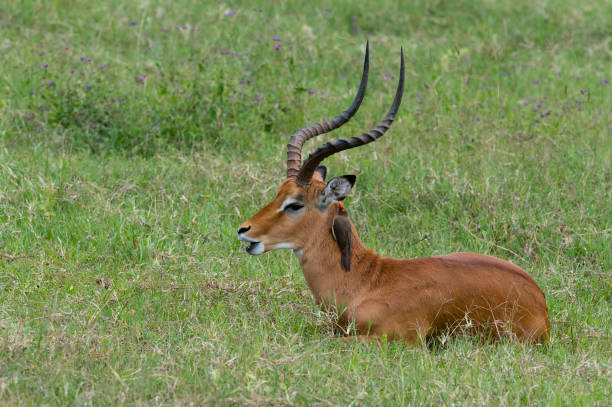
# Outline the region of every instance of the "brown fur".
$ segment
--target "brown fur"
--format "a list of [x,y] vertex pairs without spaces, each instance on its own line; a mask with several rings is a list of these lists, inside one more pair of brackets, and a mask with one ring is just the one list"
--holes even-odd
[[[545,296],[532,277],[516,265],[494,257],[470,253],[457,253],[441,256],[403,260],[384,258],[363,246],[352,225],[352,251],[350,272],[345,272],[341,266],[341,252],[330,231],[334,217],[338,212],[338,204],[332,204],[323,211],[317,209],[318,199],[326,184],[316,172],[308,191],[298,187],[292,179],[285,180],[281,185],[274,200],[241,226],[251,228],[246,234],[249,238],[261,240],[267,252],[280,243],[290,243],[294,247],[308,285],[316,302],[340,311],[339,324],[344,328],[353,321],[359,335],[385,335],[392,339],[402,339],[412,343],[447,330],[454,330],[461,327],[475,333],[484,333],[495,339],[510,333],[525,342],[537,343],[548,339],[550,326]],[[304,195],[306,207],[301,213],[292,215],[277,211],[285,198]]]

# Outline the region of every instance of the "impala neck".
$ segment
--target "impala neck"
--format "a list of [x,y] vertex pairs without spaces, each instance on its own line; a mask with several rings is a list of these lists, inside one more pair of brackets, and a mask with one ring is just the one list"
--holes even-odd
[[378,271],[377,265],[380,257],[377,253],[364,247],[357,234],[353,225],[351,223],[352,235],[352,245],[351,268],[347,273],[341,266],[341,254],[337,244],[331,233],[331,221],[324,230],[312,237],[301,250],[296,250],[295,253],[299,260],[304,276],[316,302],[326,305],[339,308],[351,304],[353,298],[363,290],[369,287],[374,276]]

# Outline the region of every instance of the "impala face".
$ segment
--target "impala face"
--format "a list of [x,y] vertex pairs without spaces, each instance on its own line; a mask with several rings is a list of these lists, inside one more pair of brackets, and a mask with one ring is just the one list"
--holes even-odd
[[331,179],[327,185],[324,180],[326,171],[325,167],[319,167],[312,176],[310,187],[305,189],[297,185],[294,179],[289,178],[281,184],[274,199],[252,217],[241,225],[238,231],[238,239],[249,243],[245,250],[250,254],[257,255],[271,250],[282,249],[301,250],[310,240],[320,238],[316,233],[323,233],[327,230],[331,233],[326,225],[331,225],[338,208],[333,204],[342,200],[346,197],[355,181],[355,176],[345,176]]
[[369,46],[367,43],[362,76],[358,92],[350,107],[332,120],[316,124],[300,129],[292,136],[287,148],[287,179],[280,185],[274,199],[247,221],[240,225],[238,232],[238,239],[249,243],[245,250],[250,254],[256,255],[275,249],[291,249],[299,251],[309,242],[321,237],[321,233],[331,233],[338,244],[343,255],[343,266],[347,272],[350,268],[350,253],[352,234],[350,223],[346,220],[346,215],[337,203],[345,198],[355,183],[355,176],[349,175],[333,178],[325,184],[326,168],[319,165],[325,158],[338,152],[370,143],[382,136],[394,120],[402,98],[404,81],[404,57],[401,51],[401,65],[399,82],[393,103],[387,114],[378,126],[370,131],[361,135],[324,144],[316,150],[302,163],[301,151],[304,144],[309,139],[336,129],[346,123],[357,111],[364,97],[367,84],[369,65]]

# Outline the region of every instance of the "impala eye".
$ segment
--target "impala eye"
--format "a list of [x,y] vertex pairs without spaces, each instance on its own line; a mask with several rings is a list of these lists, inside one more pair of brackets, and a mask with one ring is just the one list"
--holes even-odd
[[297,203],[294,202],[285,206],[284,210],[287,211],[297,211],[303,208],[304,206],[303,204]]

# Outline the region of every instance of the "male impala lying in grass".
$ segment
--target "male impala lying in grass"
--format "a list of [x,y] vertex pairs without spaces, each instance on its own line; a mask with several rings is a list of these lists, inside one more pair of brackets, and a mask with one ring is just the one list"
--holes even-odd
[[326,168],[318,165],[327,157],[337,152],[370,143],[383,135],[392,123],[401,102],[404,83],[404,60],[402,51],[399,83],[392,106],[382,122],[374,129],[359,136],[327,143],[311,154],[302,165],[301,148],[308,139],[341,127],[355,114],[364,96],[368,77],[369,51],[367,46],[361,83],[357,95],[349,108],[334,119],[298,130],[288,143],[287,179],[282,182],[273,200],[239,227],[238,236],[240,240],[250,242],[246,252],[256,255],[275,249],[294,249],[309,287],[318,303],[340,310],[339,324],[346,326],[352,321],[359,336],[381,335],[414,343],[448,329],[452,330],[461,325],[473,332],[480,332],[495,338],[509,333],[526,342],[538,343],[549,338],[549,319],[545,296],[532,277],[520,268],[506,261],[490,256],[468,253],[458,253],[427,258],[405,259],[384,258],[363,246],[341,203],[355,183],[355,176],[347,175],[325,182]]

